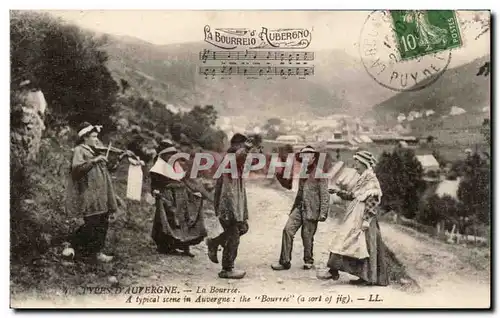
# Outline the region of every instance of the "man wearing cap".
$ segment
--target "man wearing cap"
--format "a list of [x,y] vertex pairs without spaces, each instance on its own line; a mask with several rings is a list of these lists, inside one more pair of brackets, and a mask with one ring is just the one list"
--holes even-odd
[[301,162],[301,174],[307,171],[307,176],[301,176],[299,183],[299,188],[287,222],[283,230],[282,239],[282,244],[279,263],[271,266],[273,270],[286,270],[290,269],[294,235],[302,227],[301,233],[304,250],[304,269],[308,270],[313,268],[314,261],[313,254],[313,246],[314,236],[317,230],[318,222],[324,222],[328,216],[329,203],[328,182],[326,178],[315,178],[316,170],[319,157],[319,153],[311,146],[305,146],[297,155],[297,161]]
[[253,146],[252,140],[241,134],[237,133],[231,138],[230,147],[227,151],[227,154],[235,154],[238,171],[238,177],[234,179],[230,173],[224,173],[218,179],[215,186],[214,201],[215,214],[219,219],[220,223],[224,230],[220,235],[214,238],[206,240],[208,251],[208,257],[213,263],[218,263],[217,251],[219,246],[223,246],[222,265],[222,271],[218,274],[220,278],[233,279],[240,279],[244,277],[246,272],[242,270],[238,270],[234,269],[234,264],[238,251],[241,236],[248,232],[248,210],[245,183],[241,175],[244,163],[247,155],[251,150]]

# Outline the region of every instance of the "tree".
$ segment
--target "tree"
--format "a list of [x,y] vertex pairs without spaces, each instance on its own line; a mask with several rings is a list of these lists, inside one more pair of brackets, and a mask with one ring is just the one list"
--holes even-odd
[[465,161],[460,159],[458,159],[454,161],[453,160],[452,165],[450,171],[451,172],[452,172],[458,177],[462,177],[465,173]]
[[197,105],[187,114],[187,117],[189,117],[197,121],[200,126],[209,127],[215,125],[218,117],[218,114],[213,105],[206,105],[202,107],[201,107]]
[[491,142],[491,132],[490,123],[490,119],[487,118],[483,120],[483,121],[481,129],[481,133],[482,133],[487,143],[490,144]]
[[274,140],[280,136],[280,133],[273,128],[269,128],[271,129],[268,129],[266,135],[266,139]]
[[213,126],[214,126],[217,120],[217,112],[212,105],[208,105],[203,107],[196,106],[189,112],[183,115],[181,120],[182,128],[183,133],[189,138],[198,142],[199,143],[204,139],[210,134],[214,132]]
[[267,131],[266,138],[269,139],[274,140],[281,134],[280,131],[279,127],[282,123],[282,120],[279,118],[269,118],[263,128]]
[[195,144],[209,150],[215,150],[223,148],[223,146],[227,137],[224,132],[215,129],[214,125],[216,124],[218,116],[217,112],[212,105],[207,105],[202,107],[197,105],[190,112],[183,114],[177,114],[172,116],[172,120],[170,122],[170,133],[174,141],[179,142],[183,139],[188,139]]
[[459,185],[458,194],[459,199],[463,202],[466,215],[470,217],[475,216],[480,221],[489,224],[490,222],[490,176],[491,172],[488,163],[481,158],[479,154],[475,153],[465,161],[465,175]]
[[440,197],[434,194],[429,197],[422,200],[422,204],[417,215],[417,221],[423,224],[431,226],[436,226],[439,221],[449,219],[458,220],[461,215],[463,210],[461,205],[458,201],[447,195]]
[[282,124],[282,120],[279,118],[270,118],[269,120],[268,118],[267,125],[278,126]]
[[423,170],[414,153],[411,149],[397,148],[391,153],[384,152],[375,169],[375,171],[379,179],[383,194],[381,203],[382,207],[388,210],[392,209],[400,213],[409,218],[414,217],[418,208],[419,194],[423,188],[423,184],[422,180]]
[[32,12],[22,12],[14,11],[11,15],[11,77],[13,91],[17,89],[19,82],[28,79],[34,82],[43,92],[47,101],[50,106],[45,120],[47,125],[52,127],[68,124],[75,128],[83,121],[104,125],[107,131],[115,128],[111,118],[117,113],[114,105],[119,88],[106,67],[108,57],[106,53],[100,49],[103,43],[102,39],[73,25],[65,24],[49,15]]
[[438,161],[439,165],[441,168],[445,167],[448,162],[447,161],[436,148],[435,150],[433,150],[432,154],[436,159]]
[[227,136],[223,131],[219,130],[214,130],[212,129],[208,134],[204,135],[202,139],[200,140],[200,144],[206,149],[221,152],[225,151],[225,146],[228,141]]
[[489,61],[482,64],[484,65],[480,67],[476,76],[481,76],[481,75],[485,76],[489,76],[490,72],[490,63]]

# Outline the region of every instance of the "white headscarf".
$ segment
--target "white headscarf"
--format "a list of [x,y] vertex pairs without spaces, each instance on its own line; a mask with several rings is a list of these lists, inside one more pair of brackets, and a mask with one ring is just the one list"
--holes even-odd
[[160,151],[158,155],[157,159],[154,165],[150,170],[150,172],[157,173],[166,177],[175,180],[180,180],[184,177],[185,173],[181,165],[176,160],[173,166],[161,158],[161,155],[167,153],[173,153],[171,154],[177,153],[177,148],[173,147],[168,147]]
[[101,125],[90,125],[83,128],[79,131],[78,132],[78,137],[81,137],[95,129],[98,132],[100,132],[103,126]]

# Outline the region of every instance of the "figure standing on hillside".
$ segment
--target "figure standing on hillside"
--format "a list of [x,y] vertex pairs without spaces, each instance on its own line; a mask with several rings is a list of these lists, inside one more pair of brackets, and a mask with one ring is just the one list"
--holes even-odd
[[163,140],[160,144],[154,166],[150,169],[151,181],[151,189],[152,193],[156,198],[156,210],[152,232],[152,237],[157,246],[157,251],[162,254],[181,255],[193,257],[196,256],[190,252],[190,246],[199,244],[206,237],[207,233],[204,225],[203,212],[204,199],[200,193],[189,188],[182,179],[186,177],[181,174],[185,171],[178,160],[172,165],[168,162],[171,157],[178,152],[174,145],[173,141],[167,140]]
[[67,191],[66,211],[71,215],[84,218],[84,223],[72,236],[70,243],[76,256],[85,258],[93,257],[102,262],[110,262],[113,257],[102,253],[106,238],[109,224],[109,217],[117,211],[117,201],[115,191],[109,171],[115,169],[119,161],[111,167],[106,156],[98,154],[96,148],[100,143],[98,136],[102,126],[95,126],[85,121],[78,132],[79,139],[78,144],[73,150],[73,154]]
[[[308,270],[313,268],[314,261],[313,254],[313,246],[314,236],[317,230],[318,222],[323,222],[327,219],[329,206],[328,180],[325,178],[315,178],[319,154],[312,146],[305,146],[297,155],[296,161],[304,162],[302,169],[306,168],[307,176],[299,178],[299,188],[287,222],[283,230],[281,251],[278,265],[272,265],[272,270],[286,270],[290,269],[293,244],[294,237],[299,228],[302,228],[301,233],[304,250],[304,269]],[[285,187],[284,182],[279,182]]]
[[343,218],[333,234],[330,248],[330,256],[327,264],[329,271],[324,276],[319,274],[317,278],[339,280],[339,271],[344,271],[360,278],[351,282],[352,284],[361,285],[374,285],[385,286],[389,284],[388,279],[386,249],[381,237],[380,229],[377,218],[376,208],[380,203],[382,193],[379,182],[373,170],[376,161],[373,155],[367,151],[359,151],[354,156],[356,170],[361,174],[352,191],[330,190],[330,192],[335,193],[343,199],[351,201]]
[[126,148],[127,149],[131,151],[138,156],[141,160],[146,161],[146,162],[151,160],[153,158],[149,157],[148,159],[148,153],[147,155],[144,151],[144,145],[146,142],[145,138],[141,135],[141,129],[139,126],[133,125],[130,131],[130,135],[126,137],[128,137],[125,144]]
[[215,263],[219,263],[217,255],[219,245],[223,247],[222,270],[219,274],[219,278],[236,279],[240,279],[244,277],[246,272],[242,270],[234,270],[234,264],[238,251],[241,236],[248,232],[249,227],[247,222],[248,218],[248,210],[245,183],[242,177],[242,173],[246,159],[248,153],[254,149],[254,145],[252,140],[241,134],[237,133],[230,140],[230,146],[226,154],[235,154],[238,174],[237,178],[233,178],[232,173],[223,173],[218,179],[215,186],[214,203],[215,213],[224,230],[220,235],[212,239],[207,239],[206,242],[208,249],[208,256],[211,261]]

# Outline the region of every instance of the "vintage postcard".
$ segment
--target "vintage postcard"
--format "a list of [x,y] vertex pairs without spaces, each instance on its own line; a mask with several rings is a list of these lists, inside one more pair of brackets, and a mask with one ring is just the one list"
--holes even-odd
[[491,307],[491,128],[490,11],[418,10],[336,11],[52,11],[10,11],[10,144],[11,200],[10,220],[11,308],[311,308],[337,309],[354,308],[466,308],[487,309]]

